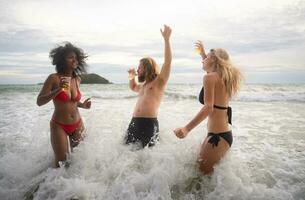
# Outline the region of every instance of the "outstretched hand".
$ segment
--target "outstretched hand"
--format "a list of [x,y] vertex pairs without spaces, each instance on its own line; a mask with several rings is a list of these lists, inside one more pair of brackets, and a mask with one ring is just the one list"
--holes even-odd
[[169,40],[171,34],[171,30],[172,31],[170,27],[166,25],[164,25],[163,31],[161,28],[160,31],[164,39],[165,40]]
[[181,139],[187,136],[187,135],[189,131],[184,127],[179,127],[181,128],[176,128],[174,131],[175,135],[179,138]]
[[88,98],[81,104],[83,104],[82,108],[86,109],[90,109],[91,105],[91,101],[89,100],[92,98]]

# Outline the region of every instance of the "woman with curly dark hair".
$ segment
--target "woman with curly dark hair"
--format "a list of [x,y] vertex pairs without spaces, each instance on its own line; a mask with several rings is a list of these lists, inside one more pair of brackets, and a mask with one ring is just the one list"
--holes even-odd
[[52,60],[52,64],[56,66],[56,73],[50,74],[46,80],[37,98],[37,105],[41,106],[52,100],[55,108],[50,124],[51,136],[51,142],[55,157],[55,166],[59,168],[59,163],[66,161],[67,154],[69,153],[69,143],[72,150],[83,138],[83,134],[84,126],[79,112],[77,107],[88,109],[91,107],[90,97],[83,102],[80,102],[81,96],[79,88],[81,80],[80,75],[86,73],[86,64],[85,60],[88,56],[83,51],[83,50],[66,41],[66,43],[51,50],[49,56]]

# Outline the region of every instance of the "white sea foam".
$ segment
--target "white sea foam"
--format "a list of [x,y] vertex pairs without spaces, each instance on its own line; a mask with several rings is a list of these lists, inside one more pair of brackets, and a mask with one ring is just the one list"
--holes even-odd
[[[70,167],[66,168],[54,169],[50,167],[53,157],[49,133],[49,122],[53,109],[52,102],[40,108],[35,104],[39,86],[0,86],[0,199],[22,199],[26,197],[37,199],[110,199],[257,199],[304,199],[305,195],[305,103],[301,98],[305,90],[303,86],[252,85],[244,87],[243,91],[231,104],[233,111],[233,128],[234,141],[231,149],[210,176],[201,176],[196,167],[195,161],[202,141],[206,134],[206,121],[192,131],[188,137],[182,140],[176,138],[172,131],[175,127],[183,125],[191,119],[202,106],[196,99],[201,85],[169,85],[159,111],[159,120],[161,141],[154,147],[135,152],[130,146],[122,145],[122,139],[128,126],[137,96],[129,90],[127,85],[81,85],[83,98],[92,97],[92,110],[80,110],[86,127],[87,136],[69,157]],[[286,97],[279,100],[271,97],[278,93]]]

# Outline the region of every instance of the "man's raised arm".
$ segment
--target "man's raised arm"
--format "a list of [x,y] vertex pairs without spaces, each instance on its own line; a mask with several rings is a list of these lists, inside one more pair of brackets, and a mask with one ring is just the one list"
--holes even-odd
[[162,35],[164,39],[164,58],[164,62],[161,71],[159,75],[159,80],[160,80],[162,84],[166,84],[169,78],[171,66],[172,56],[171,50],[170,43],[171,28],[168,26],[164,25],[164,27],[163,32],[161,28],[160,30]]

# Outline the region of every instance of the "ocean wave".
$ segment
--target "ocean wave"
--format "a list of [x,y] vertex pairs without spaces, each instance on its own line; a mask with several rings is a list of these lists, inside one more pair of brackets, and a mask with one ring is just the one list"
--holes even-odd
[[[233,101],[248,102],[282,102],[280,101],[289,102],[305,102],[305,92],[291,92],[283,91],[285,92],[273,91],[264,92],[260,91],[253,91],[249,92],[247,91],[243,91],[240,93],[232,99]],[[110,93],[98,93],[94,92],[96,93],[90,94],[91,98],[108,100],[127,99],[134,99],[138,97],[137,93],[132,94],[128,94],[128,92]],[[164,100],[197,100],[199,97],[195,93],[193,94],[182,92],[181,91],[171,92],[165,91],[164,96]]]
[[[280,101],[289,102],[305,102],[305,92],[297,93],[299,92],[284,92],[272,91],[270,92],[242,92],[232,99],[233,101],[248,102],[282,102]],[[177,100],[194,99],[194,100],[198,99],[198,96],[189,94],[185,94],[169,92],[165,92],[166,97],[172,99]]]
[[99,99],[110,100],[125,99],[132,99],[137,98],[137,95],[104,95],[104,97],[101,93],[101,95],[92,95],[91,98]]
[[[86,128],[86,138],[68,157],[70,166],[66,168],[53,169],[54,157],[50,139],[50,119],[54,108],[51,102],[44,106],[38,108],[35,103],[38,92],[34,95],[33,88],[28,88],[29,93],[11,92],[5,92],[0,99],[0,193],[1,199],[123,199],[129,200],[140,199],[284,199],[302,199],[304,195],[304,183],[305,175],[304,154],[305,104],[291,103],[259,103],[260,106],[245,103],[237,103],[234,112],[234,144],[219,164],[215,166],[213,174],[204,177],[200,174],[196,161],[200,148],[201,143],[207,131],[203,123],[192,130],[192,134],[183,140],[176,138],[172,131],[175,127],[185,124],[194,113],[198,111],[198,105],[197,96],[201,86],[190,86],[168,87],[163,100],[168,102],[163,104],[158,117],[160,124],[160,140],[154,148],[146,148],[140,151],[134,151],[131,146],[123,145],[123,141],[137,94],[124,87],[111,86],[87,86],[81,89],[84,98],[89,97],[105,99],[105,104],[96,102],[90,110],[80,110],[83,121]],[[303,88],[281,91],[276,90],[264,91],[243,90],[236,99],[244,101],[254,101],[268,99],[296,99],[304,97],[305,93]],[[173,104],[172,99],[177,99],[178,104]],[[135,98],[131,100],[122,100],[122,98]],[[221,198],[218,192],[221,188]],[[114,103],[112,99],[119,101]]]
[[287,102],[305,102],[305,92],[286,92],[288,91],[282,92],[276,91],[272,91],[270,92],[243,92],[240,94],[238,96],[235,100],[234,98],[235,101],[250,102],[282,102],[280,101]]
[[165,96],[170,98],[177,99],[196,99],[197,97],[196,95],[188,94],[184,94],[173,92],[165,92]]
[[[244,85],[241,90],[236,97],[233,98],[233,101],[250,102],[305,102],[305,85]],[[133,92],[129,89],[127,85],[117,85],[114,84],[110,85],[86,85],[81,88],[82,93],[84,97],[89,97],[97,99],[113,100],[122,99],[133,99],[137,98],[138,94]],[[165,91],[164,96],[164,100],[198,100],[198,95],[202,86],[200,85],[168,85]],[[17,98],[22,94],[27,94],[37,96],[42,85],[0,85],[0,95],[4,98],[8,95],[13,95]]]

